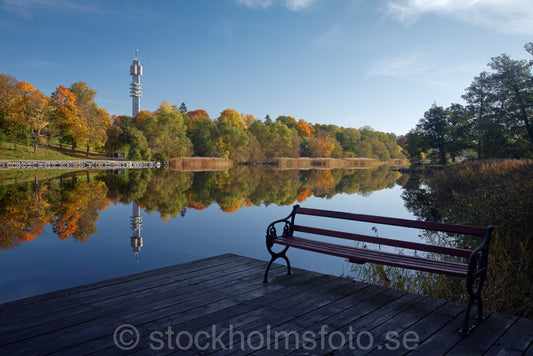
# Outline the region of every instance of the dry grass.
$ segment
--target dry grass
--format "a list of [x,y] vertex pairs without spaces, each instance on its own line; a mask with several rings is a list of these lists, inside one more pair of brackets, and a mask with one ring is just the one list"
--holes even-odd
[[533,281],[533,234],[531,230],[531,222],[533,218],[533,160],[490,160],[464,163],[436,173],[430,184],[433,199],[439,212],[453,223],[458,223],[482,226],[492,224],[498,226],[490,249],[489,258],[490,265],[486,292],[488,309],[510,313],[533,318],[533,299],[531,293],[531,288]]
[[169,168],[173,170],[188,171],[213,171],[224,170],[233,167],[233,161],[222,158],[210,157],[183,157],[181,158],[173,158],[169,159]]

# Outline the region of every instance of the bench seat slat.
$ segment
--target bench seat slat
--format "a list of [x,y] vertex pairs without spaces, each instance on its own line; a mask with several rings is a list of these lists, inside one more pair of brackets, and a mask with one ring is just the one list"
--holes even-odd
[[446,223],[436,223],[430,222],[387,217],[334,211],[318,209],[304,208],[297,206],[294,211],[295,213],[300,214],[325,217],[374,223],[379,224],[391,225],[430,230],[473,235],[481,236],[485,236],[487,230],[483,228],[470,226],[445,224]]
[[367,249],[345,246],[302,238],[294,237],[279,237],[273,240],[274,243],[306,250],[328,254],[349,259],[353,262],[365,262],[382,264],[391,266],[444,274],[466,278],[467,272],[467,265],[455,262],[431,260],[414,256],[402,255]]
[[304,232],[307,233],[341,238],[355,241],[359,241],[396,247],[422,251],[443,254],[459,257],[468,258],[472,252],[471,250],[447,247],[431,245],[420,243],[384,238],[366,235],[330,230],[312,227],[298,225],[294,225],[294,231]]
[[328,245],[330,251],[334,251],[339,250],[351,252],[352,250],[356,251],[354,255],[362,256],[376,260],[392,263],[398,261],[401,263],[410,267],[415,266],[427,265],[429,262],[432,266],[441,267],[445,270],[450,268],[459,271],[463,271],[466,266],[466,264],[449,261],[433,260],[416,256],[404,255],[362,248],[353,247],[328,243],[300,238],[297,238],[301,244],[309,244],[314,245],[315,242],[318,242],[317,246],[321,246],[323,244]]

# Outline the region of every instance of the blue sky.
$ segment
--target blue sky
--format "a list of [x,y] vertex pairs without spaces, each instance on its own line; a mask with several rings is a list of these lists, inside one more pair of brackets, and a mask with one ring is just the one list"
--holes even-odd
[[280,115],[288,115],[314,123],[327,123],[356,128],[368,125],[379,131],[406,134],[433,103],[446,107],[454,102],[463,103],[461,96],[474,77],[486,69],[490,58],[505,53],[516,59],[532,59],[522,46],[533,39],[533,2],[529,0],[178,0],[174,1],[100,0],[0,0],[0,72],[9,74],[21,81],[28,81],[48,95],[58,86],[83,81],[97,91],[96,103],[113,114],[131,114],[129,66],[137,48],[144,71],[141,109],[154,111],[164,99],[175,105],[185,102],[189,110],[205,109],[213,120],[227,107],[263,120],[268,113],[273,119]]

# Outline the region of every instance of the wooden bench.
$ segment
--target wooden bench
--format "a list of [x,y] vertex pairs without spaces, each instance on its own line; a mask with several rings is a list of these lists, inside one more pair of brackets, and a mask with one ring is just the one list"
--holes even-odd
[[[305,208],[295,205],[289,217],[272,222],[268,227],[266,233],[266,245],[271,257],[265,272],[264,282],[268,284],[268,272],[272,264],[276,259],[281,258],[286,261],[289,275],[291,272],[290,263],[286,253],[290,247],[341,257],[358,264],[371,263],[448,275],[465,278],[469,301],[465,310],[463,327],[461,331],[464,335],[469,331],[468,326],[469,315],[472,306],[476,301],[478,308],[478,319],[483,320],[482,292],[487,270],[487,259],[493,226],[485,228],[437,223],[334,211]],[[356,221],[375,224],[396,226],[466,235],[484,236],[483,242],[474,250],[439,246],[396,239],[365,235],[354,233],[300,225],[295,222],[296,215],[306,215],[318,217]],[[380,250],[321,241],[311,238],[310,235],[317,235],[374,244],[384,245],[399,248],[426,252],[426,256],[380,251]],[[435,255],[456,257],[456,262],[440,258],[436,260]],[[279,252],[275,252],[272,247],[277,244],[284,246]],[[295,235],[295,232],[306,233],[305,237]],[[278,236],[277,227],[282,227]]]

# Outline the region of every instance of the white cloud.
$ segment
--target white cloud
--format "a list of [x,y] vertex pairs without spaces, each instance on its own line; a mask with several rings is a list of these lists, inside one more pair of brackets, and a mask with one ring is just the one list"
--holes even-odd
[[400,78],[401,77],[410,77],[420,75],[425,73],[428,71],[428,67],[424,64],[419,55],[414,54],[405,58],[387,58],[379,59],[373,63],[367,73],[368,76],[384,76]]
[[101,11],[97,8],[73,1],[61,0],[0,0],[2,9],[15,14],[21,17],[28,18],[42,9],[44,9],[84,12],[93,13],[100,13]]
[[312,4],[315,0],[285,0],[285,5],[289,10],[294,11],[299,11],[308,9]]
[[338,25],[334,25],[333,27],[323,34],[317,38],[315,42],[318,46],[332,48],[336,48],[340,46],[344,37],[346,30],[342,26]]
[[410,24],[414,22],[421,16],[432,13],[452,18],[467,23],[492,28],[502,32],[518,34],[525,34],[529,35],[533,34],[533,2],[530,0],[389,0],[387,8],[388,14],[403,23]]
[[305,10],[309,8],[316,0],[236,0],[237,3],[251,8],[261,9],[265,9],[271,7],[276,3],[285,6],[288,10],[296,12]]
[[237,0],[237,3],[251,8],[267,8],[273,5],[273,0]]

